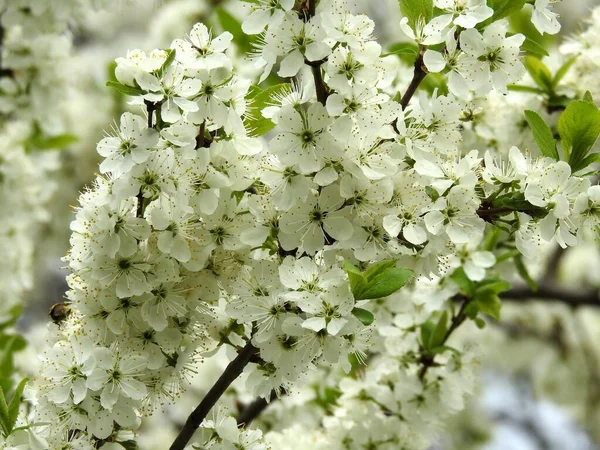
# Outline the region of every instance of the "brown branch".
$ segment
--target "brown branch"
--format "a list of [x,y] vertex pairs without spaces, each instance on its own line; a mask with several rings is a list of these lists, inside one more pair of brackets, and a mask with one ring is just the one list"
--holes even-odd
[[579,290],[567,289],[555,286],[541,285],[536,292],[527,287],[516,287],[508,291],[501,293],[500,296],[503,300],[510,301],[516,300],[523,301],[528,301],[545,300],[557,302],[561,302],[573,307],[588,306],[600,307],[600,300],[598,290]]
[[278,399],[277,393],[273,390],[271,392],[269,401],[261,397],[254,400],[246,406],[242,408],[237,418],[237,424],[240,425],[247,426],[255,419],[274,401]]
[[317,99],[322,105],[325,105],[329,94],[328,90],[323,80],[321,72],[321,65],[317,66],[311,65],[311,69],[313,76],[314,80]]
[[423,60],[423,52],[421,51],[418,56],[415,62],[414,69],[413,77],[407,89],[401,99],[400,103],[403,110],[408,106],[408,104],[415,93],[420,84],[426,76],[427,72]]
[[197,429],[213,407],[231,384],[243,371],[252,358],[258,351],[256,347],[249,341],[244,348],[240,350],[237,356],[228,366],[194,411],[189,416],[179,434],[171,446],[169,450],[183,450]]

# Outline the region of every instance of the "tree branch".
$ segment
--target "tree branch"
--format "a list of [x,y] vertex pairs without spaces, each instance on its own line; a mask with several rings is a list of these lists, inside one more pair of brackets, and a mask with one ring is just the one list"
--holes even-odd
[[239,351],[237,356],[227,367],[223,373],[206,395],[195,410],[189,416],[179,434],[171,446],[169,450],[183,450],[197,429],[213,407],[231,384],[243,371],[246,366],[258,351],[249,340],[245,347]]
[[247,426],[255,419],[274,401],[278,398],[277,394],[274,389],[271,393],[269,401],[261,397],[254,400],[246,406],[242,408],[237,418],[237,424]]
[[427,73],[424,67],[423,57],[423,53],[420,52],[415,62],[414,68],[414,72],[413,77],[406,91],[402,97],[400,103],[403,110],[405,109],[422,81],[426,77]]
[[588,306],[600,307],[599,291],[595,290],[575,290],[562,288],[554,286],[542,285],[535,292],[527,287],[517,287],[508,291],[501,293],[500,296],[503,300],[509,301],[514,300],[526,301],[545,300],[560,302],[565,303],[573,307]]

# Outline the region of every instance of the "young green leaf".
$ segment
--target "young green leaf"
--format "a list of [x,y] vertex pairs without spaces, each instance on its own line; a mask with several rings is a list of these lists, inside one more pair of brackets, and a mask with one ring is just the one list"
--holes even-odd
[[536,292],[538,289],[537,283],[535,281],[531,276],[524,263],[523,258],[521,254],[514,257],[514,262],[518,273],[521,277],[528,285],[533,292]]
[[168,49],[167,51],[166,49],[167,55],[167,57],[160,68],[156,71],[156,74],[159,78],[162,77],[168,67],[171,65],[175,58],[176,54],[176,49]]
[[20,407],[22,394],[26,384],[28,382],[28,378],[24,378],[17,386],[8,406],[8,414],[10,430],[9,435],[13,429],[17,419],[18,418],[19,408]]
[[538,113],[530,110],[525,110],[525,116],[528,123],[533,132],[533,135],[536,142],[543,155],[559,161],[559,155],[557,149],[557,144],[549,127]]
[[565,62],[558,70],[554,76],[552,80],[552,85],[556,88],[560,82],[564,77],[567,73],[578,57],[576,55]]
[[523,61],[526,68],[529,73],[538,86],[539,86],[546,92],[551,93],[553,90],[552,76],[550,71],[548,67],[539,59],[533,56],[526,56]]
[[595,104],[589,102],[584,100],[575,100],[569,104],[565,110],[561,115],[558,122],[558,130],[561,137],[562,144],[566,160],[574,171],[580,170],[582,161],[584,160],[600,135],[600,112]]
[[428,348],[432,349],[442,345],[444,342],[448,329],[448,312],[444,310],[437,323],[437,324],[430,337]]
[[348,275],[350,283],[350,287],[353,294],[354,294],[365,287],[367,283],[367,279],[366,278],[359,269],[347,261],[344,261],[344,269]]
[[594,103],[592,95],[589,91],[586,91],[584,95],[583,100],[586,101],[590,103]]
[[473,294],[475,286],[473,282],[466,275],[466,274],[461,266],[453,272],[450,277],[457,285],[461,289],[461,293],[469,297]]
[[385,270],[371,280],[369,280],[366,286],[354,295],[356,300],[375,299],[385,297],[390,295],[402,288],[414,275],[413,271],[407,268],[393,267]]
[[63,149],[78,141],[79,140],[77,136],[67,133],[59,135],[47,137],[40,136],[42,135],[32,137],[30,142],[32,146],[28,147],[32,150],[58,150]]
[[408,18],[408,24],[414,29],[421,18],[426,23],[430,21],[433,16],[433,0],[399,0],[400,11],[404,17]]
[[537,88],[528,86],[518,85],[508,85],[507,87],[509,91],[520,92],[530,93],[535,94],[545,94],[546,92],[547,91]]
[[246,98],[249,103],[249,108],[244,120],[244,123],[249,131],[249,135],[256,137],[261,136],[265,134],[276,126],[270,119],[263,117],[261,113],[264,108],[276,103],[275,99],[279,96],[285,95],[291,91],[291,85],[288,83],[283,83],[266,88],[264,90],[256,86],[252,86]]
[[373,323],[374,319],[374,315],[369,311],[361,308],[353,308],[352,313],[363,325],[367,326]]
[[9,435],[12,429],[10,426],[10,416],[9,411],[4,392],[4,390],[0,387],[0,426],[2,430],[2,434],[5,438]]
[[486,27],[493,22],[501,19],[521,10],[525,4],[527,0],[488,0],[486,4],[494,10],[493,16],[477,25],[477,29],[482,29]]
[[436,326],[432,321],[428,321],[421,324],[420,328],[421,340],[423,347],[427,350],[429,350],[429,344],[431,340],[431,336],[433,335]]
[[363,274],[366,278],[368,282],[372,281],[376,277],[381,274],[387,269],[395,267],[397,260],[392,258],[391,260],[387,260],[381,261],[377,263],[372,264],[365,270]]
[[140,88],[123,85],[122,83],[115,81],[107,81],[106,86],[113,88],[119,92],[124,95],[131,96],[136,96],[145,94],[145,91]]
[[475,296],[475,302],[479,310],[480,311],[496,319],[496,320],[500,320],[501,301],[497,294],[491,291],[484,291]]
[[521,46],[521,49],[527,54],[537,56],[549,56],[549,54],[545,48],[537,42],[530,38],[526,36],[525,40]]

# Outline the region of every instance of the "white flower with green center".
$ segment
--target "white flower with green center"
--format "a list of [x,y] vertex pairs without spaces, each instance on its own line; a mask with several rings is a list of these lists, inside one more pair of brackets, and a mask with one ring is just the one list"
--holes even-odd
[[148,293],[146,293],[135,299],[141,303],[141,316],[155,331],[163,331],[168,325],[168,319],[171,317],[184,317],[188,310],[185,296],[187,288],[178,286],[174,283],[163,283],[158,286]]
[[91,374],[87,377],[87,386],[90,390],[99,392],[102,407],[110,410],[116,405],[120,398],[135,400],[141,400],[146,396],[147,392],[146,386],[138,379],[143,375],[143,370],[146,366],[146,360],[144,357],[132,354],[123,353],[103,347],[98,347],[94,349],[94,354],[96,361],[96,366]]
[[300,173],[306,174],[317,172],[323,168],[325,163],[325,158],[335,159],[340,153],[340,147],[336,140],[328,131],[328,127],[332,120],[328,115],[324,106],[319,103],[312,103],[307,111],[297,110],[289,105],[281,109],[279,121],[279,133],[270,143],[271,149],[279,158],[283,164],[290,166],[298,165]]
[[415,172],[401,172],[396,177],[394,181],[394,192],[390,202],[391,206],[389,210],[390,214],[386,215],[383,219],[383,226],[388,233],[393,236],[398,236],[402,233],[403,238],[413,245],[422,245],[427,239],[427,233],[423,217],[430,209],[432,205],[432,201],[427,194],[420,178]]
[[188,37],[188,40],[177,39],[173,41],[171,48],[176,50],[176,60],[182,63],[189,70],[200,70],[198,69],[210,70],[219,67],[226,67],[231,68],[231,62],[223,52],[228,48],[233,37],[231,33],[225,32],[215,38],[205,25],[201,23],[197,23],[193,27]]
[[279,27],[269,28],[265,37],[265,42],[262,48],[260,61],[265,67],[261,80],[269,74],[278,57],[283,57],[280,64],[278,75],[282,77],[294,77],[305,64],[305,59],[309,61],[318,61],[324,59],[330,52],[330,47],[323,41],[325,37],[323,29],[313,20],[305,23],[295,15],[287,15]]
[[322,249],[326,242],[331,244],[330,238],[340,241],[348,240],[352,235],[354,229],[347,217],[346,211],[341,208],[344,202],[339,193],[339,188],[336,184],[323,188],[320,195],[309,195],[306,202],[299,204],[283,214],[280,219],[280,230],[279,239],[283,250],[292,250],[300,247],[306,252],[311,255]]
[[96,362],[93,352],[94,344],[89,338],[82,336],[74,336],[68,341],[58,341],[44,356],[44,363],[42,374],[46,381],[46,387],[48,391],[48,399],[55,403],[65,403],[71,396],[74,404],[80,404],[87,395],[86,377],[94,370]]
[[507,92],[507,85],[516,82],[525,73],[525,69],[519,58],[520,48],[525,39],[525,35],[517,34],[507,37],[508,21],[502,20],[493,23],[486,28],[482,34],[475,29],[467,29],[460,34],[460,47],[467,55],[464,61],[466,76],[470,88],[480,95],[485,95],[493,88],[503,93]]
[[451,15],[454,24],[466,29],[473,28],[479,23],[484,21],[492,16],[494,11],[486,4],[486,0],[435,0],[435,6],[443,10]]
[[114,286],[116,294],[119,298],[128,297],[135,295],[140,295],[151,290],[151,287],[148,281],[148,273],[153,266],[147,262],[143,252],[138,252],[132,256],[124,257],[117,254],[114,259],[107,256],[101,257],[91,263],[91,277],[98,282],[101,287],[106,288]]
[[438,73],[442,71],[446,68],[448,69],[448,89],[456,96],[463,98],[469,96],[469,86],[465,78],[466,76],[464,60],[468,56],[458,46],[458,42],[455,36],[456,28],[451,29],[446,38],[446,44],[444,51],[440,52],[428,48],[425,52],[423,58],[424,63],[430,73]]
[[182,113],[194,112],[198,110],[198,105],[192,99],[200,92],[201,86],[201,81],[195,78],[184,78],[185,70],[183,66],[178,64],[171,64],[161,76],[144,72],[137,76],[136,79],[142,89],[149,91],[141,97],[148,102],[160,103],[161,119],[169,123],[174,123],[180,120]]
[[190,246],[190,242],[195,239],[195,230],[201,227],[201,223],[195,214],[192,207],[179,204],[173,200],[170,201],[163,197],[157,202],[152,204],[149,210],[148,215],[149,221],[155,231],[158,231],[158,249],[162,252],[167,254],[179,261],[184,263],[190,260],[191,255]]
[[111,172],[119,174],[128,172],[133,167],[137,164],[145,162],[151,154],[150,150],[158,144],[159,136],[157,131],[147,128],[145,121],[142,117],[126,112],[121,117],[119,129],[114,129],[115,136],[109,136],[103,139],[98,143],[97,148],[98,153],[105,158],[100,165],[100,170],[102,173]]
[[292,9],[294,5],[294,0],[258,0],[251,4],[252,11],[244,20],[242,24],[242,30],[246,33],[252,35],[261,33],[267,25],[273,28],[279,25],[288,11]]
[[485,222],[475,214],[480,202],[472,187],[460,185],[452,188],[449,192],[446,197],[441,197],[432,205],[431,210],[424,217],[424,221],[428,231],[435,235],[445,232],[453,243],[458,244],[463,244],[484,232]]
[[540,33],[556,34],[561,30],[561,25],[558,19],[558,14],[551,11],[551,4],[559,2],[562,0],[535,0],[535,2],[532,14],[531,21]]

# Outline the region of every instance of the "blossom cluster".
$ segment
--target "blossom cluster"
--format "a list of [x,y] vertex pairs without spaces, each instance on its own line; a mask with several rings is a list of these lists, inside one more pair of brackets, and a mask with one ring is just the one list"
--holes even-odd
[[[338,382],[333,398],[320,399],[321,419],[311,438],[316,448],[425,449],[444,417],[462,408],[463,396],[473,389],[474,352],[447,347],[449,312],[454,324],[476,316],[466,306],[456,313],[454,300],[477,294],[476,287],[484,284],[485,300],[495,301],[493,267],[507,249],[534,258],[540,244],[554,239],[564,246],[578,244],[587,232],[598,233],[598,191],[585,176],[575,176],[567,162],[525,153],[516,147],[480,151],[465,148],[465,136],[471,132],[478,114],[469,98],[504,91],[525,72],[518,53],[524,36],[509,36],[504,19],[475,28],[494,14],[482,1],[435,2],[442,14],[400,24],[421,47],[418,57],[428,69],[448,72],[449,95],[419,93],[417,103],[394,96],[397,63],[373,38],[374,24],[366,15],[353,13],[341,0],[322,0],[313,10],[284,1],[254,3],[241,29],[259,35],[253,61],[262,71],[261,82],[278,66],[277,75],[296,80],[263,89],[237,72],[228,52],[233,36],[229,31],[216,36],[203,24],[195,25],[186,39],[174,39],[169,49],[133,50],[117,60],[114,87],[132,97],[142,114],[126,113],[96,148],[104,159],[93,187],[83,193],[71,228],[69,314],[56,328],[38,383],[38,421],[57,416],[51,430],[43,429],[36,438],[53,448],[126,448],[144,416],[179,396],[203,359],[226,345],[233,355],[252,351],[246,371],[246,388],[253,396],[290,395],[316,372],[328,374],[316,383]],[[284,437],[288,430],[275,430],[264,436],[260,430],[238,429],[233,416],[205,420],[192,442],[205,448],[264,449],[269,441],[278,448],[308,448],[300,441]],[[397,293],[358,295],[354,280],[373,267],[415,271],[415,281]],[[444,52],[425,47],[446,43]]]

